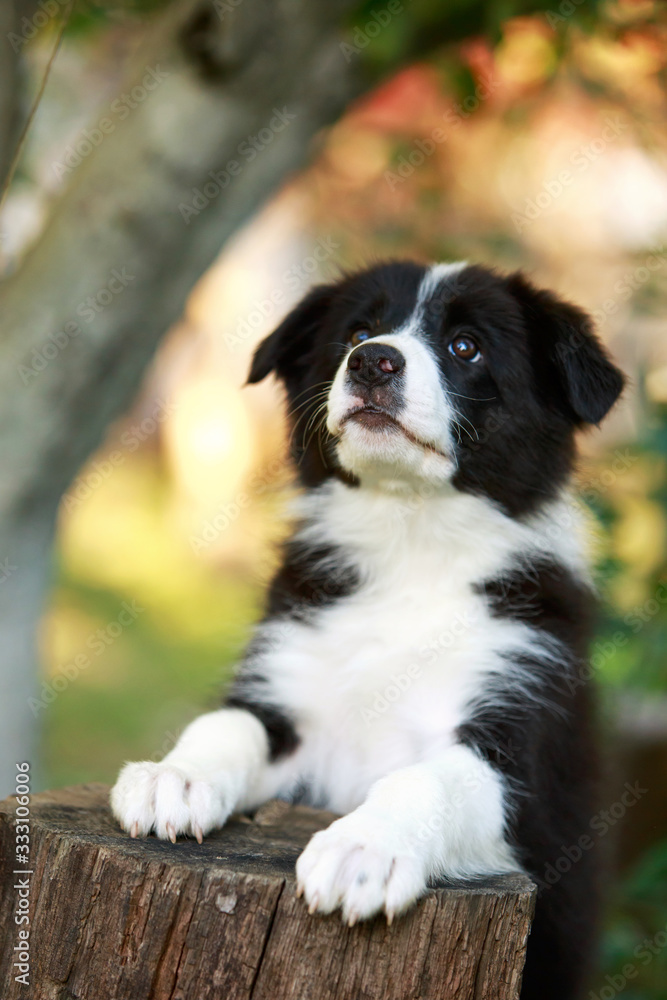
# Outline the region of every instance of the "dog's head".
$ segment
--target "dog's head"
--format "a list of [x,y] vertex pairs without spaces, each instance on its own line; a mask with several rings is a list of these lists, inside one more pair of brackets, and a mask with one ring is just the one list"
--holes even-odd
[[464,490],[489,497],[514,515],[526,512],[555,495],[572,470],[575,429],[600,422],[622,392],[624,380],[593,333],[591,322],[582,311],[531,285],[522,275],[501,276],[483,267],[458,264],[427,267],[408,262],[382,264],[331,285],[315,287],[256,350],[248,382],[258,382],[273,371],[286,387],[292,431],[292,452],[304,485],[314,486],[333,474],[355,485],[394,488],[397,483]]

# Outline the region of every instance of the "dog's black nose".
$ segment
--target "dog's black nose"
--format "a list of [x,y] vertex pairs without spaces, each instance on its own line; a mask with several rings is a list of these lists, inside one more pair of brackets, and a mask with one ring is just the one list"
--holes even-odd
[[358,347],[350,354],[347,365],[350,377],[353,381],[366,386],[373,386],[385,384],[402,372],[405,366],[405,358],[397,349],[389,345],[375,342],[371,340]]

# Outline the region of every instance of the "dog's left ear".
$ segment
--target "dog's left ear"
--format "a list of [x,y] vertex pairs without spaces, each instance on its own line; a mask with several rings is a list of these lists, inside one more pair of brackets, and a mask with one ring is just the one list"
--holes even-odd
[[566,302],[549,292],[536,289],[520,272],[508,278],[508,290],[520,301],[529,330],[534,334],[534,343],[546,349],[546,361],[552,377],[556,378],[567,408],[577,424],[599,424],[621,395],[626,382],[625,376],[612,362],[605,348],[595,334],[591,318],[582,310]]
[[251,384],[259,382],[272,372],[283,380],[291,374],[306,366],[308,349],[314,335],[324,319],[332,298],[333,290],[332,286],[315,286],[298,305],[291,311],[274,331],[260,343],[255,352],[247,382]]

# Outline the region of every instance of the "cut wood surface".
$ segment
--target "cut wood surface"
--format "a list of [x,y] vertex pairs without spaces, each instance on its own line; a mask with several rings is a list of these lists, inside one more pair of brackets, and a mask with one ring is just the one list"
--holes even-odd
[[[294,862],[312,834],[335,818],[329,813],[271,802],[250,819],[239,817],[203,841],[181,840],[175,845],[155,839],[132,840],[120,830],[109,812],[107,786],[85,785],[32,796],[29,874],[15,875],[15,799],[0,802],[0,923],[3,946],[0,962],[0,996],[5,1000],[213,1000],[474,1000],[512,1000],[518,996],[535,895],[535,885],[519,874],[435,889],[390,927],[382,917],[348,929],[337,914],[327,917],[309,916],[303,901],[295,897]],[[30,986],[15,982],[14,947],[19,941],[15,920],[19,879],[30,880]]]

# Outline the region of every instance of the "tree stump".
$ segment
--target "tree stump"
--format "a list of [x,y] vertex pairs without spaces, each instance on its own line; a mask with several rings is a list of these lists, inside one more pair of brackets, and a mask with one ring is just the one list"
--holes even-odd
[[[516,875],[434,889],[407,914],[388,927],[383,917],[348,928],[337,913],[328,917],[309,916],[302,900],[295,897],[294,862],[312,834],[335,818],[331,814],[275,802],[261,808],[252,820],[239,816],[199,845],[194,841],[132,840],[119,829],[109,811],[107,786],[86,785],[33,796],[30,805],[30,864],[17,863],[14,798],[0,804],[0,923],[3,945],[0,961],[0,996],[5,1000],[327,1000],[515,1000],[518,996],[536,888],[526,877]],[[26,944],[18,932],[28,929],[29,987],[17,981]],[[29,884],[29,922],[15,923],[22,911],[20,884]]]

